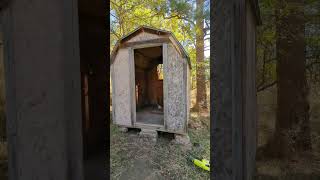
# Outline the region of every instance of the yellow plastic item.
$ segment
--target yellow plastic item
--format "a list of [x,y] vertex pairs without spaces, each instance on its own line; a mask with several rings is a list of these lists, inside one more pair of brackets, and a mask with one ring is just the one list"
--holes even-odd
[[192,161],[195,165],[207,171],[210,171],[210,165],[208,160],[204,159],[203,158],[201,162],[200,160],[194,158]]

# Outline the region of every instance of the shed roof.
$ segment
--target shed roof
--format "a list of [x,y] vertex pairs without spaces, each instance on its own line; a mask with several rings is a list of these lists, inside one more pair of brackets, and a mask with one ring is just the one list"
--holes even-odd
[[[111,54],[111,64],[113,63],[115,58],[116,54],[120,48],[123,43],[128,41],[132,38],[136,36],[142,32],[147,32],[152,34],[161,35],[166,35],[172,37],[174,41],[178,46],[179,49],[182,54],[186,59],[189,65],[189,68],[191,68],[191,64],[189,55],[187,53],[181,44],[177,39],[172,32],[166,30],[158,29],[153,27],[147,26],[140,26],[128,34],[124,36],[120,39],[117,42]],[[172,41],[172,40],[168,38],[166,40],[173,42]]]

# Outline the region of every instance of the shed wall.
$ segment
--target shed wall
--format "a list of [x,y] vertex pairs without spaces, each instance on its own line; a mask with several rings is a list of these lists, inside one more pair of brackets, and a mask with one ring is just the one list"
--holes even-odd
[[256,30],[255,19],[252,8],[249,3],[247,3],[246,20],[247,27],[247,31],[248,35],[246,41],[246,51],[247,59],[246,57],[245,78],[245,108],[244,129],[246,149],[244,152],[246,153],[245,158],[246,170],[245,175],[247,180],[252,180],[253,178],[252,174],[256,173],[255,172],[255,161],[257,141],[257,110],[256,105],[257,101],[256,94],[256,84],[255,80],[256,62],[256,52],[255,54],[256,46]]
[[4,68],[4,64],[3,43],[3,39],[2,34],[3,36],[1,29],[1,21],[0,24],[0,107],[0,113],[2,113],[0,119],[1,117],[0,124],[0,140],[1,142],[3,137],[4,139],[6,131],[5,122],[6,120],[4,115],[5,113],[5,85]]
[[81,127],[80,82],[78,41],[76,1],[56,1],[52,0],[46,1],[34,1],[22,0],[20,1],[11,1],[10,6],[4,13],[5,61],[6,84],[7,112],[7,129],[9,160],[9,177],[16,180],[29,179],[37,179],[46,180],[57,179],[82,180],[82,154]]
[[[235,142],[234,135],[241,136],[239,132],[240,126],[234,122],[240,120],[241,114],[237,114],[234,112],[235,102],[235,93],[239,96],[237,91],[241,90],[238,85],[234,83],[240,80],[235,78],[239,75],[234,72],[236,61],[238,61],[235,50],[235,45],[239,46],[235,39],[235,32],[239,32],[235,28],[235,10],[238,10],[235,5],[235,1],[214,1],[211,5],[214,18],[212,29],[212,33],[220,36],[213,36],[213,40],[211,57],[214,59],[211,66],[210,72],[212,88],[210,89],[211,93],[211,104],[210,109],[212,121],[211,126],[212,133],[213,135],[211,139],[211,148],[213,152],[211,155],[212,164],[215,168],[214,174],[212,171],[213,179],[222,179],[227,180],[242,179],[241,174],[242,168],[243,166],[240,158],[242,154],[242,146]],[[236,129],[238,133],[234,133]],[[237,154],[233,152],[237,150]],[[238,69],[240,66],[236,66]]]
[[[180,54],[181,57],[185,56],[183,54],[184,52],[179,48],[179,44],[176,42],[175,38],[174,38],[171,36],[169,36],[170,41],[171,40],[173,47],[175,47],[176,51]],[[187,60],[186,58],[185,60]]]
[[186,114],[187,112],[186,126],[185,124],[187,130],[188,123],[190,118],[190,113],[191,97],[190,99],[191,95],[190,97],[191,85],[190,72],[190,68],[187,67],[186,69],[187,73],[186,80],[187,84],[186,89],[187,96],[186,97],[187,101],[186,99],[187,106],[185,107],[187,107],[186,112],[187,110]]
[[211,155],[212,163],[216,170],[212,174],[214,179],[239,180],[249,180],[253,179],[254,168],[255,146],[256,145],[254,141],[256,133],[255,126],[256,101],[255,78],[255,32],[256,22],[252,20],[253,16],[247,0],[235,1],[215,1],[211,4],[214,14],[214,19],[212,29],[212,33],[220,35],[213,37],[212,49],[213,49],[211,56],[214,60],[211,66],[211,83],[212,85],[210,98],[212,103],[211,110],[211,117],[214,119],[210,126],[213,131],[212,142],[211,147],[213,151]]
[[112,71],[113,91],[113,99],[112,103],[113,111],[113,118],[116,123],[117,124],[126,126],[130,126],[131,124],[131,104],[130,95],[131,91],[130,80],[131,73],[130,75],[129,54],[129,49],[127,48],[122,48],[124,49],[119,49],[114,62],[111,67]]
[[164,92],[165,90],[164,96],[165,112],[164,110],[166,121],[166,127],[168,131],[184,133],[186,124],[187,116],[187,111],[186,105],[187,107],[186,88],[187,84],[186,82],[187,70],[186,72],[187,66],[187,62],[182,58],[173,45],[170,42],[167,47],[167,58],[164,62]]

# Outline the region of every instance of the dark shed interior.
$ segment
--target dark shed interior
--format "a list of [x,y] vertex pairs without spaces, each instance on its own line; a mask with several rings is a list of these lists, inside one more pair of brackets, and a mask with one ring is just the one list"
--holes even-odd
[[134,50],[135,73],[136,103],[136,121],[139,123],[163,125],[163,65],[162,46],[151,47],[138,49]]
[[107,108],[107,89],[109,73],[107,69],[109,66],[109,61],[105,61],[107,41],[103,40],[107,37],[107,29],[105,25],[105,14],[106,4],[102,1],[78,0],[78,10],[79,32],[80,54],[81,89],[82,115],[82,136],[84,163],[85,179],[98,179],[106,176],[104,166],[105,168],[105,155],[106,149],[105,145],[106,139],[105,128],[106,130]]

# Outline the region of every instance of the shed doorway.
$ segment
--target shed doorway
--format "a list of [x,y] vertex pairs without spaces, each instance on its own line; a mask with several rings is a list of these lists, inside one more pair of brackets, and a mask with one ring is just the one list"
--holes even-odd
[[164,107],[163,98],[163,55],[162,46],[154,46],[152,47],[133,49],[134,58],[135,86],[136,119],[136,124],[145,124],[159,126],[164,126],[164,115],[163,111]]

